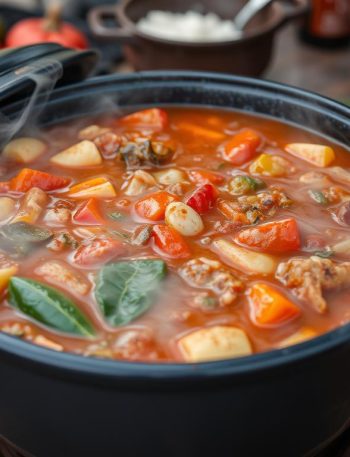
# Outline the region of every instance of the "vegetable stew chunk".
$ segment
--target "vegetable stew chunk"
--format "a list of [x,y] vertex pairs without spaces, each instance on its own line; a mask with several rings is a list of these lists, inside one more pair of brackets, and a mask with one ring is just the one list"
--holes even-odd
[[46,128],[36,139],[34,133],[13,139],[3,147],[0,156],[0,330],[51,350],[69,352],[85,356],[141,362],[203,362],[243,356],[298,344],[345,324],[350,321],[350,159],[349,148],[297,127],[254,115],[211,108],[167,107],[152,106],[121,114],[109,113]]
[[276,273],[276,277],[282,284],[291,289],[298,299],[310,305],[313,309],[319,313],[325,313],[327,309],[327,303],[322,294],[323,292],[341,288],[345,288],[350,286],[350,262],[335,263],[334,261],[316,256],[308,258],[294,258],[280,264]]

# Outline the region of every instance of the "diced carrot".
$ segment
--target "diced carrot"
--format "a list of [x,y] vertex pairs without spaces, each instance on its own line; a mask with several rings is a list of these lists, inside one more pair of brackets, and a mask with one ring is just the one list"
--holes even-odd
[[207,140],[218,141],[219,141],[225,138],[226,136],[224,133],[213,130],[206,128],[200,126],[195,124],[184,122],[181,122],[177,123],[177,128],[182,131],[189,133],[197,137],[204,138]]
[[143,218],[153,221],[158,221],[163,220],[165,216],[165,212],[167,205],[179,199],[176,196],[164,191],[165,192],[158,192],[150,194],[137,201],[135,204],[135,210],[138,215]]
[[273,253],[295,251],[299,249],[301,245],[300,236],[297,223],[293,217],[289,219],[286,219],[272,222],[248,228],[242,231],[237,235],[236,240],[240,243],[251,247],[258,248],[259,250]]
[[261,136],[254,131],[250,129],[243,129],[235,135],[224,145],[223,154],[223,158],[228,161],[235,165],[241,165],[251,160],[255,156],[257,149],[261,143]]
[[217,185],[223,184],[225,177],[217,173],[212,172],[205,170],[193,170],[189,172],[190,179],[194,182],[199,184],[203,184],[207,182]]
[[254,324],[260,326],[274,326],[282,324],[301,315],[301,310],[292,302],[284,296],[276,289],[264,283],[258,283],[253,285],[248,292],[248,296],[250,304],[251,317]]
[[73,218],[74,221],[80,224],[87,225],[100,225],[103,223],[103,219],[101,215],[97,199],[95,198],[91,198],[83,203],[78,209],[74,215]]
[[122,255],[125,251],[125,247],[121,241],[112,239],[102,238],[97,238],[89,242],[89,244],[81,246],[78,248],[74,255],[74,262],[82,266],[93,266],[106,263],[116,257]]
[[152,109],[147,109],[136,112],[123,117],[119,120],[122,124],[133,125],[138,125],[146,127],[152,127],[161,129],[166,128],[169,122],[167,113],[163,110],[158,108],[150,108]]
[[11,179],[9,187],[11,191],[22,192],[26,192],[34,187],[40,188],[42,190],[46,191],[50,191],[66,187],[69,183],[70,179],[63,177],[54,175],[40,171],[35,170],[27,168],[23,168],[17,176]]
[[196,189],[189,197],[185,203],[200,214],[206,213],[208,211],[213,207],[218,195],[218,191],[216,189],[213,185],[208,183]]
[[154,239],[155,244],[160,251],[167,256],[173,258],[188,258],[191,254],[190,250],[187,244],[181,235],[177,231],[166,225],[156,225],[153,227],[153,231],[152,235]]

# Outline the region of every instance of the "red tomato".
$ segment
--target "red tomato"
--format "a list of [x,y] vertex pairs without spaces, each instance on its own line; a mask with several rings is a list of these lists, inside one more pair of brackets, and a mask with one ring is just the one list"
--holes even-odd
[[140,217],[154,221],[158,221],[163,220],[165,216],[165,212],[167,205],[174,201],[178,201],[177,197],[169,193],[164,191],[165,192],[157,192],[149,195],[139,200],[135,204],[135,210]]
[[164,225],[154,225],[152,234],[155,244],[159,249],[162,253],[169,257],[174,258],[188,258],[191,254],[190,250],[187,244],[181,235],[175,230],[168,226]]
[[120,255],[124,254],[125,248],[121,241],[105,238],[107,239],[95,239],[90,241],[88,245],[84,245],[78,248],[74,255],[74,260],[78,265],[85,266],[93,266],[105,263]]
[[223,158],[229,161],[235,165],[241,165],[251,160],[255,156],[257,149],[261,143],[261,137],[254,131],[250,129],[244,129],[239,132],[230,140],[225,144],[223,152]]
[[217,173],[212,172],[205,170],[193,170],[189,172],[190,179],[194,182],[199,184],[203,184],[207,182],[209,182],[212,184],[222,184],[225,178],[221,175]]
[[216,189],[213,185],[209,184],[205,184],[194,191],[191,196],[187,199],[186,204],[191,207],[200,214],[206,213],[209,209],[213,207],[214,204],[217,197],[218,193]]
[[73,218],[74,221],[80,224],[87,225],[100,225],[104,222],[100,212],[97,199],[91,198],[80,206],[74,215]]
[[47,18],[30,18],[19,21],[11,28],[7,34],[5,44],[6,47],[16,47],[39,43],[46,42],[54,42],[70,48],[85,49],[88,47],[88,43],[82,32],[74,26],[66,22],[57,22],[57,24],[52,24],[52,26],[47,26]]
[[152,108],[133,113],[124,117],[120,119],[120,122],[124,124],[138,125],[148,127],[153,127],[158,129],[162,129],[168,126],[168,117],[167,112],[163,110],[158,108]]
[[294,251],[299,250],[301,245],[300,236],[297,223],[295,219],[291,218],[278,221],[276,221],[248,228],[242,231],[237,235],[236,240],[240,243],[252,247],[258,248],[259,250],[276,253]]
[[34,187],[40,188],[41,190],[48,191],[59,189],[65,187],[70,183],[70,179],[35,170],[25,168],[20,171],[18,175],[10,180],[10,190],[20,192],[26,192]]

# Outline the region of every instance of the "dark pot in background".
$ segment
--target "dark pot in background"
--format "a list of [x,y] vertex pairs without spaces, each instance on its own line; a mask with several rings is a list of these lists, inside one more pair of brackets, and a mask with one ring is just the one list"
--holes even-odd
[[[196,364],[152,364],[132,363],[80,357],[72,354],[57,353],[0,333],[0,433],[38,457],[136,457],[233,457],[295,457],[308,456],[337,434],[346,424],[350,417],[350,323],[316,339],[293,347],[238,359]],[[271,116],[329,136],[345,145],[350,145],[350,109],[340,104],[301,90],[266,81],[212,74],[183,72],[156,72],[98,78],[55,90],[40,117],[42,123],[51,124],[111,109],[111,102],[123,109],[135,109],[140,106],[179,105],[211,106],[249,111]],[[13,118],[22,104],[20,100],[2,107],[2,112]]]
[[[193,9],[198,10],[198,0],[125,0],[116,6],[109,5],[96,7],[91,10],[89,16],[90,26],[97,38],[113,39],[118,43],[123,43],[124,53],[129,63],[137,70],[174,69],[182,69],[226,72],[254,76],[260,75],[268,65],[272,52],[275,35],[279,28],[294,18],[306,13],[308,6],[308,0],[290,0],[286,2],[275,3],[267,7],[252,20],[242,38],[234,40],[218,42],[194,43],[169,40],[150,36],[138,30],[136,26],[137,21],[146,15],[149,10],[157,9],[175,12],[183,12]],[[231,2],[224,0],[201,0],[200,4],[205,12],[213,12],[225,19],[232,19],[246,0],[237,0]],[[107,18],[116,20],[121,26],[108,27],[105,22]]]

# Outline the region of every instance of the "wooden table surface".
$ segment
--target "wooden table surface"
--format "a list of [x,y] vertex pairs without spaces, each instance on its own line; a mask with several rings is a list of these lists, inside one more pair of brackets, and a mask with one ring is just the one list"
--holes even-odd
[[272,61],[267,71],[263,76],[265,78],[293,85],[317,92],[332,98],[350,101],[350,46],[340,49],[328,49],[320,48],[304,43],[298,39],[296,26],[291,25],[282,30],[277,37],[274,56]]

